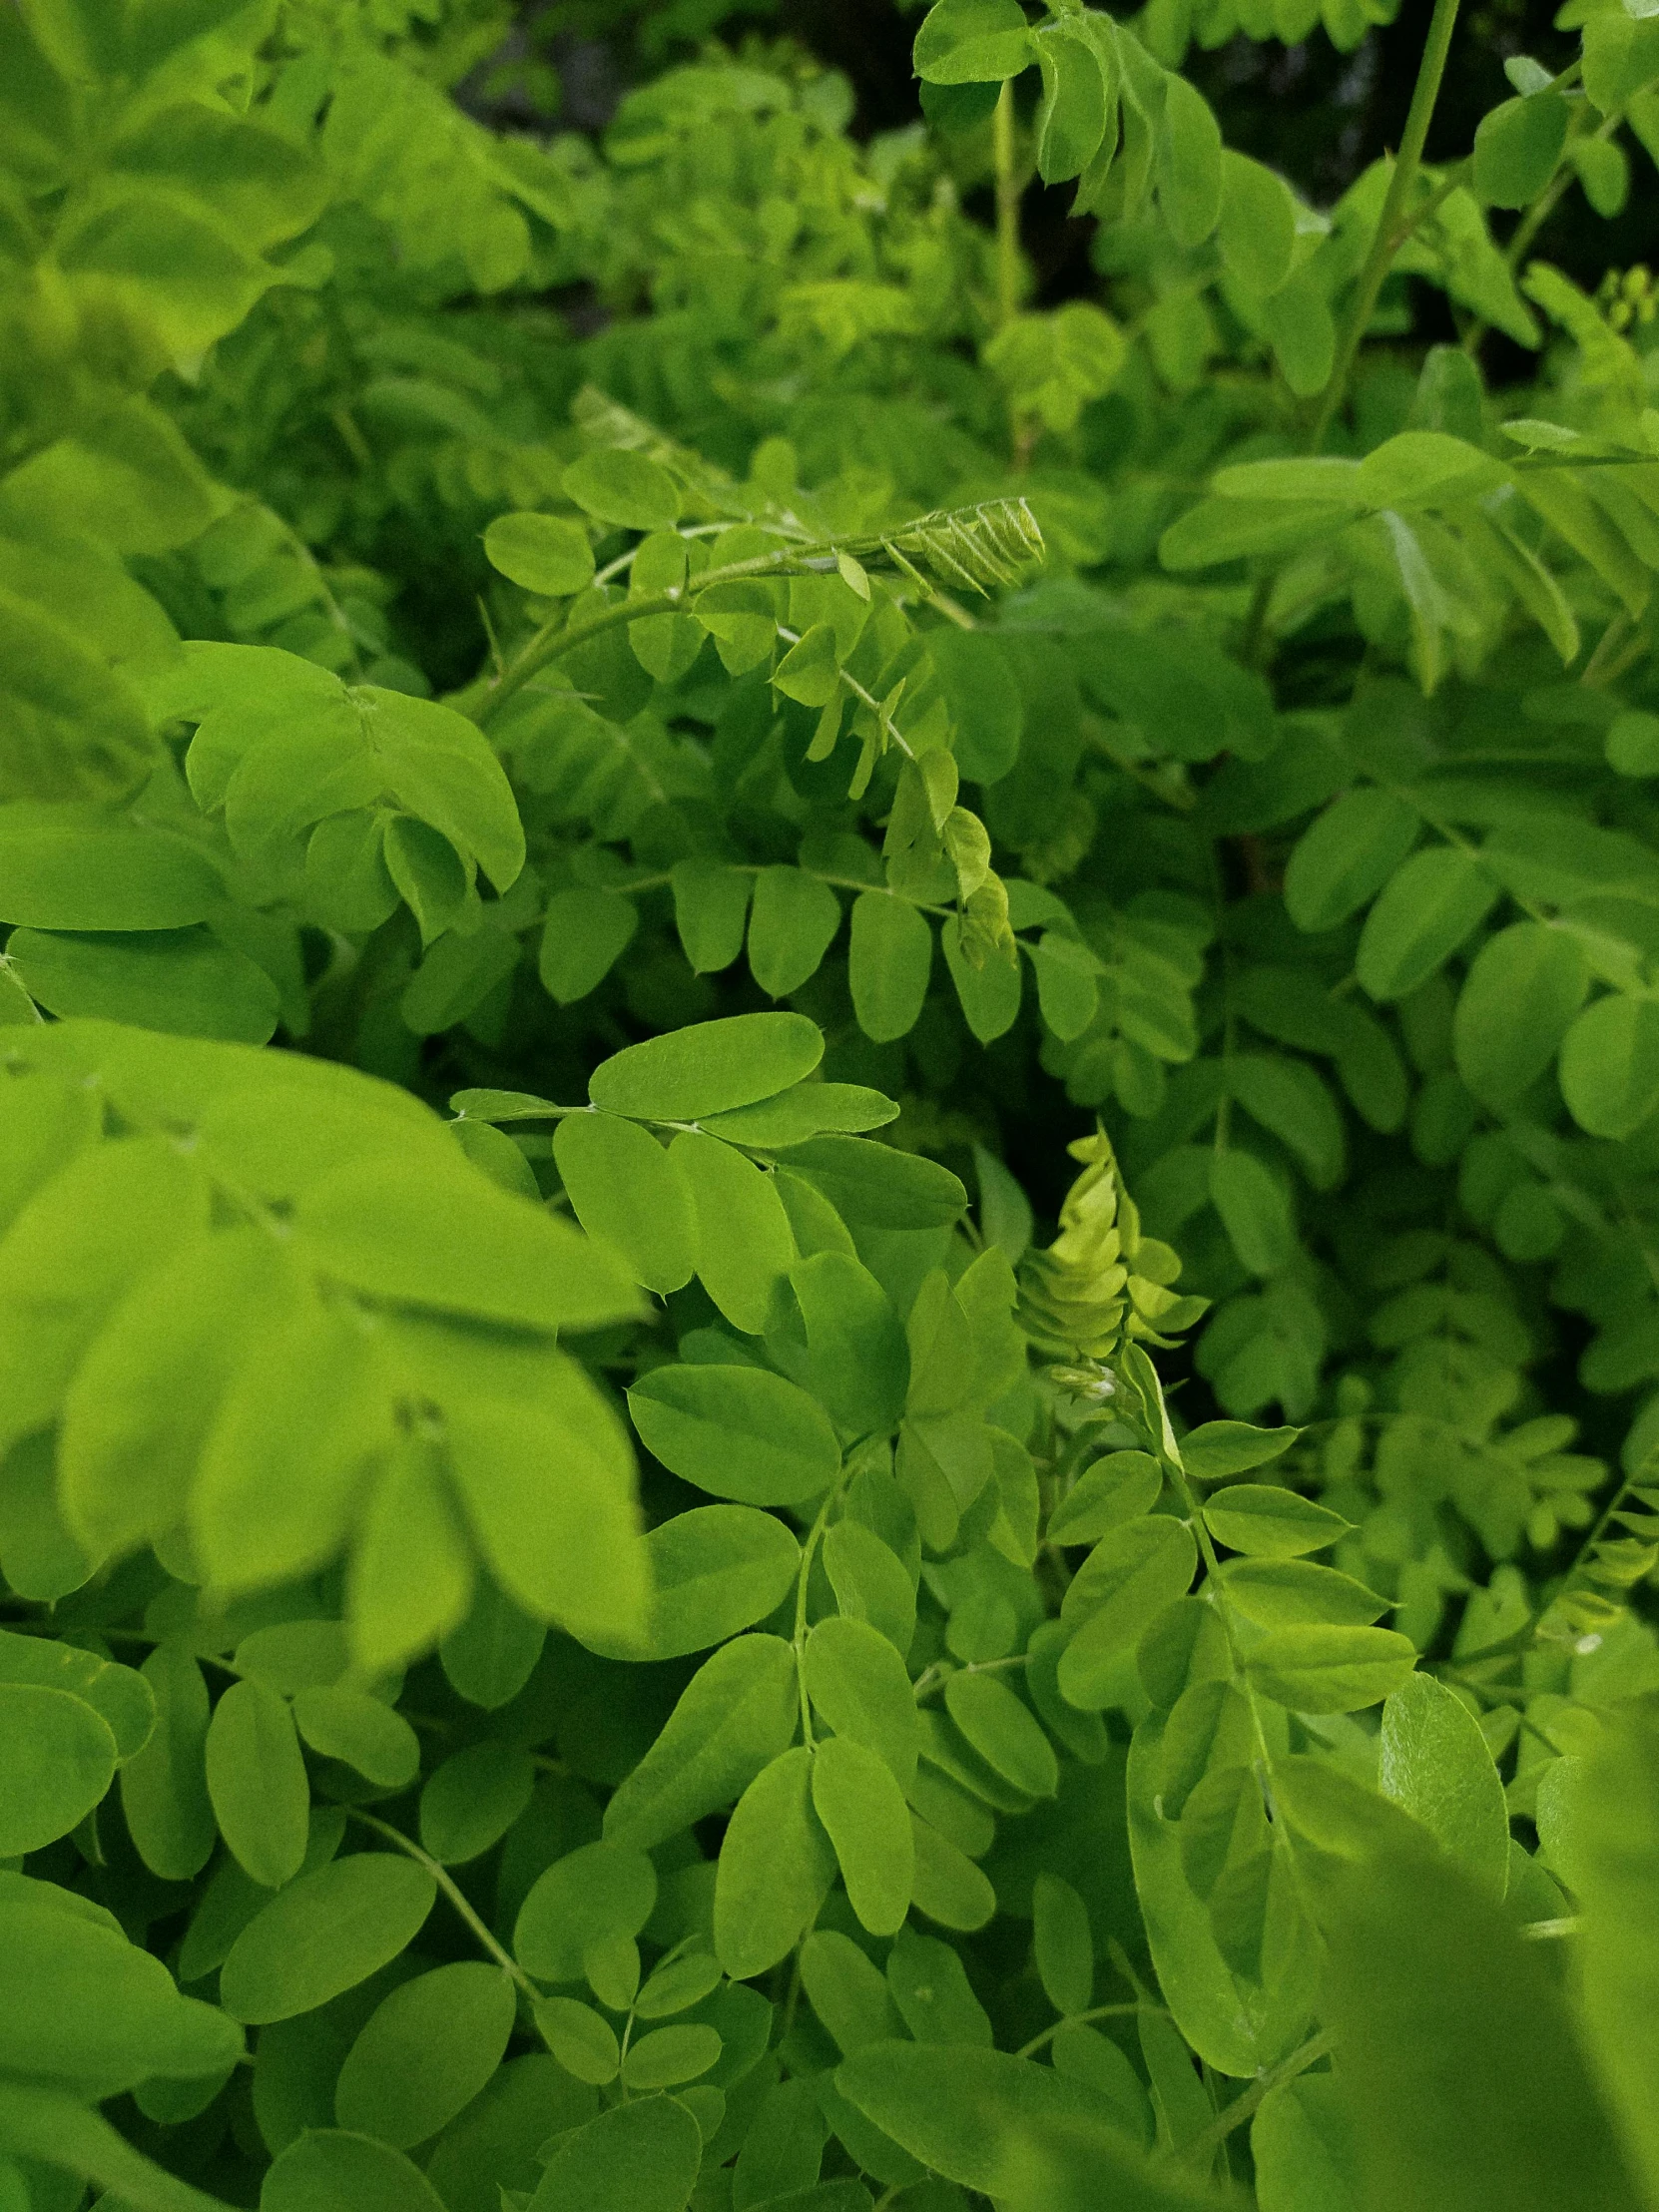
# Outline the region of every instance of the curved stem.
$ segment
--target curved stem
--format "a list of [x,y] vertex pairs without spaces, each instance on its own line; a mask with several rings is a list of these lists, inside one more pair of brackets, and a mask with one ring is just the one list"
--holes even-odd
[[532,2001],[539,2001],[542,1993],[487,1927],[448,1872],[439,1862],[390,1824],[357,1808],[347,1808],[347,1817],[379,1835],[426,1869],[462,1920],[492,1957]]
[[1018,2057],[1029,2057],[1045,2046],[1065,2027],[1089,2023],[1098,2019],[1150,2013],[1170,2017],[1165,2007],[1144,2001],[1127,2001],[1098,2006],[1059,2019],[1022,2046],[1014,2055]]
[[1333,370],[1311,438],[1311,450],[1317,454],[1344,399],[1352,371],[1379,296],[1401,240],[1400,224],[1418,175],[1424,143],[1446,65],[1459,0],[1434,0],[1433,11],[1401,140],[1378,225],[1358,285]]
[[810,1700],[805,1667],[805,1647],[807,1632],[808,1587],[812,1563],[831,1510],[838,1498],[845,1478],[844,1464],[834,1484],[826,1497],[803,1548],[798,1580],[793,1647],[795,1655],[801,1718],[804,1742],[810,1750],[814,1743]]
[[1214,2122],[1170,2156],[1178,2163],[1207,2162],[1233,2131],[1252,2116],[1272,2090],[1295,2078],[1333,2050],[1335,2037],[1328,2031],[1320,2032],[1282,2062],[1262,2075],[1220,2113]]

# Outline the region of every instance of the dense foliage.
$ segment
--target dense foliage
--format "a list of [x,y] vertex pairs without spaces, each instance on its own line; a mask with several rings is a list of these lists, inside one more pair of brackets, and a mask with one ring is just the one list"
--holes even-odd
[[[1224,141],[1184,62],[1233,38],[1360,42],[1376,0],[1156,0],[1130,24],[1068,0],[943,0],[914,25],[924,124],[858,140],[844,79],[771,35],[693,50],[730,10],[684,0],[628,25],[641,80],[600,135],[493,127],[556,89],[492,0],[25,0],[0,8],[0,2212],[1073,2212],[1253,2203],[1263,2212],[1651,2212],[1659,2203],[1659,352],[1645,268],[1587,289],[1531,254],[1569,195],[1611,220],[1659,157],[1659,20],[1613,0],[1568,0],[1569,66],[1521,57],[1460,159],[1423,162],[1457,0],[1436,0],[1399,149],[1324,209]],[[1032,294],[1021,195],[1067,189],[1093,273],[1075,297]]]

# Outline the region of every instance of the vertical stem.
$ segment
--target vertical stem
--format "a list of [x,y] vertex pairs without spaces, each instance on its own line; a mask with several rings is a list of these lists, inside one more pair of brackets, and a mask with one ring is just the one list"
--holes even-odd
[[1311,450],[1318,453],[1346,393],[1349,378],[1384,280],[1400,242],[1400,222],[1416,179],[1431,117],[1444,73],[1459,0],[1434,0],[1433,11],[1401,140],[1382,212],[1361,277],[1311,441]]
[[831,1512],[847,1477],[844,1464],[814,1522],[803,1549],[798,1579],[793,1648],[795,1653],[802,1732],[806,1748],[813,1749],[814,1735],[805,1661],[809,1577],[814,1557]]
[[995,176],[997,286],[997,328],[1005,327],[1017,313],[1019,294],[1019,227],[1020,187],[1016,171],[1013,80],[1003,81],[993,115],[993,153]]

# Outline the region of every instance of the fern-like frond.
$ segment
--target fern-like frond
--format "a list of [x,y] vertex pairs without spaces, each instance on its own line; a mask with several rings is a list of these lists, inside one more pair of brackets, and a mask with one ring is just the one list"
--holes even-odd
[[941,581],[987,594],[993,587],[1005,588],[1017,580],[1021,570],[1043,557],[1044,543],[1036,520],[1024,498],[1002,498],[956,509],[934,511],[877,540],[878,547],[897,565],[913,574],[917,560]]

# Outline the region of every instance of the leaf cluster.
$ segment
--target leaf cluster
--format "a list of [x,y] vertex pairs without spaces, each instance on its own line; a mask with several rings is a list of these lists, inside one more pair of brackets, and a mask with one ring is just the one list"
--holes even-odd
[[[1311,34],[1315,10],[938,0],[915,29],[926,128],[854,142],[845,85],[787,44],[711,45],[630,92],[600,136],[497,131],[451,97],[504,31],[494,5],[28,3],[0,16],[0,2194],[5,2212],[1062,2212],[1089,2207],[1637,2212],[1658,2200],[1659,1899],[1658,1377],[1658,444],[1645,272],[1587,295],[1528,252],[1563,194],[1609,217],[1659,142],[1659,35],[1621,5],[1574,6],[1579,58],[1554,76],[1523,56],[1461,161],[1422,159],[1455,0],[1438,0],[1401,149],[1326,210],[1232,149],[1181,64],[1190,41]],[[1050,305],[1019,252],[1029,182],[1073,191],[1099,284]],[[1520,388],[1489,387],[1488,328],[1537,360]],[[665,51],[721,14],[673,8],[637,36]],[[1378,11],[1330,0],[1317,20],[1346,48]],[[1415,337],[1425,290],[1459,342]]]

